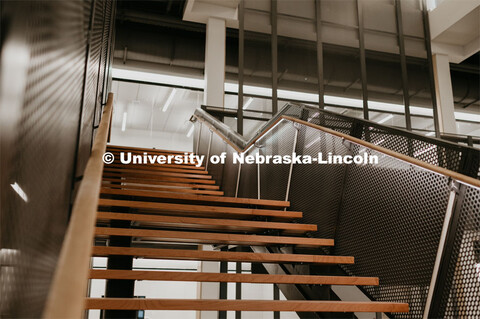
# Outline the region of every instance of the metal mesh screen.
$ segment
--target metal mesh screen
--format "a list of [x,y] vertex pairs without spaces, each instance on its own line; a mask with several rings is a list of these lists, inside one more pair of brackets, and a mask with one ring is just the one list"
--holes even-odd
[[[290,168],[290,164],[275,164],[272,162],[270,163],[260,164],[260,197],[265,198],[279,200],[285,200]],[[275,128],[258,140],[257,144],[261,147],[259,150],[261,155],[279,155],[283,156],[292,154],[296,129],[292,123],[288,121],[281,121]]]
[[[316,224],[319,230],[312,235],[322,238],[334,238],[337,221],[337,216],[340,204],[345,175],[345,165],[329,165],[314,164],[310,165],[294,165],[292,173],[292,177],[290,191],[291,210],[306,212],[301,222]],[[309,127],[300,126],[297,144],[297,149],[299,153],[316,157],[321,152],[325,158],[329,152],[339,155],[345,155],[349,153],[348,148],[343,145],[341,139],[337,138],[325,133]]]
[[[257,176],[258,172],[257,168],[257,164],[249,164],[245,163],[241,165],[240,179],[239,184],[238,197],[254,198],[258,198],[258,180]],[[255,156],[255,154],[259,151],[257,147],[253,146],[244,156],[251,155]]]
[[224,196],[231,196],[231,197],[235,196],[238,173],[239,164],[233,164],[233,154],[237,152],[229,145],[227,143],[225,153],[226,151],[226,157],[221,184],[221,187],[224,192]]
[[374,151],[368,151],[357,145],[352,145],[353,154],[370,153],[379,157],[379,165],[348,165],[336,237],[335,254],[355,256],[355,265],[342,266],[348,273],[360,276],[378,276],[380,280],[380,287],[365,287],[366,291],[377,300],[409,302],[411,312],[404,314],[396,314],[394,318],[417,318],[422,317],[430,282],[449,196],[448,178],[422,169]]
[[208,127],[207,125],[201,125],[199,134],[200,134],[198,145],[198,153],[199,155],[203,155],[207,158],[209,154],[209,146],[210,140],[212,133]]
[[82,111],[82,115],[80,132],[80,136],[78,144],[77,176],[81,176],[88,160],[93,139],[93,131],[95,112],[99,100],[97,91],[99,82],[99,72],[102,40],[104,0],[95,1],[95,7],[90,9],[94,18],[90,22],[91,29],[89,49],[86,70],[87,70],[84,97],[84,103]]
[[[14,148],[9,151],[14,153],[12,170],[8,172],[8,183],[18,185],[26,195],[24,200],[8,185],[2,185],[2,191],[8,192],[7,202],[2,203],[2,256],[7,260],[2,260],[1,315],[8,317],[40,317],[63,239],[68,216],[78,122],[81,102],[86,40],[83,2],[72,1],[56,2],[47,1],[27,2],[20,1],[15,4],[14,13],[21,13],[27,22],[23,30],[10,30],[10,32],[23,32],[23,41],[30,55],[26,69],[26,83],[20,111],[20,120],[15,128],[15,139]],[[19,17],[13,15],[12,22]]]
[[443,279],[447,281],[446,286],[442,292],[439,314],[445,318],[476,318],[480,317],[480,239],[480,190],[473,188],[467,188],[463,203],[460,209],[458,223],[453,244],[453,250],[448,261],[447,276]]
[[[212,134],[210,150],[210,156],[215,155],[219,155],[224,152],[225,152],[226,148],[226,144],[218,134]],[[211,162],[210,163],[209,158],[205,158],[205,161],[209,161],[208,168],[207,169],[209,173],[215,181],[219,184],[221,184],[224,171],[224,164],[220,163],[215,164]]]
[[309,117],[303,120],[325,127],[371,142],[391,150],[398,152],[434,165],[446,168],[476,178],[480,178],[480,151],[475,149],[446,141],[428,137],[398,129],[385,126],[375,123],[345,116],[338,114],[301,105],[293,104],[289,104],[283,112],[283,114],[297,118],[302,118],[302,110],[307,111]]
[[[3,92],[16,91],[19,95],[11,95],[7,110],[1,113],[9,115],[0,117],[2,151],[8,151],[10,158],[2,156],[2,190],[0,258],[1,269],[0,302],[0,317],[40,318],[53,276],[68,220],[75,167],[76,149],[80,123],[90,129],[81,133],[86,146],[80,151],[90,155],[90,150],[93,106],[84,100],[95,87],[84,85],[87,44],[91,13],[91,1],[7,1],[2,4],[2,43],[2,77],[11,81],[1,83]],[[14,50],[15,56],[3,55],[7,50]],[[3,66],[13,64],[16,68],[13,74],[11,69]],[[88,81],[93,81],[96,75],[89,73]],[[83,115],[81,119],[81,108],[87,108]],[[1,109],[7,105],[2,103]]]

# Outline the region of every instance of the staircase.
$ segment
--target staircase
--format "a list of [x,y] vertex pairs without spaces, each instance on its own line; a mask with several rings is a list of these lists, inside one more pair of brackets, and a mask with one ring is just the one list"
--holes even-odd
[[[177,165],[124,165],[118,161],[120,152],[130,152],[141,155],[145,152],[160,155],[185,154],[181,152],[126,147],[109,145],[106,150],[114,154],[116,161],[104,167],[95,234],[98,243],[107,238],[107,246],[93,246],[93,256],[109,257],[109,267],[105,270],[91,269],[90,279],[107,279],[107,287],[131,287],[130,291],[113,290],[104,298],[87,298],[86,309],[103,309],[109,311],[162,310],[249,311],[337,312],[409,312],[408,304],[385,302],[358,302],[327,300],[220,300],[143,299],[133,298],[133,280],[241,283],[331,285],[379,285],[378,278],[314,275],[216,273],[168,271],[147,271],[131,270],[131,259],[137,258],[256,263],[333,265],[354,263],[354,257],[322,255],[319,247],[335,245],[333,239],[309,238],[304,235],[308,232],[316,231],[318,225],[294,223],[303,216],[301,212],[287,210],[290,202],[282,201],[227,197],[204,167],[197,167],[193,164]],[[253,252],[249,246],[291,246],[293,253],[267,253]],[[135,247],[132,243],[132,237],[148,240],[150,247]],[[205,251],[200,248],[204,245],[216,245],[217,250]],[[187,249],[192,245],[199,245],[197,250]]]

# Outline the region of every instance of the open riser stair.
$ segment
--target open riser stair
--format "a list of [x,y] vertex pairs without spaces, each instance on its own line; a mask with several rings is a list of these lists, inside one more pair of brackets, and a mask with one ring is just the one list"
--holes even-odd
[[[234,283],[254,283],[286,285],[361,285],[379,286],[379,278],[328,275],[268,274],[220,273],[173,271],[131,270],[131,260],[135,258],[231,262],[265,263],[283,265],[294,265],[298,264],[326,266],[355,263],[354,256],[326,255],[321,248],[334,246],[333,239],[308,237],[307,233],[317,231],[317,225],[298,223],[303,213],[289,210],[290,202],[282,201],[227,197],[205,167],[192,164],[178,165],[143,165],[121,164],[118,159],[121,151],[141,155],[145,152],[158,155],[172,155],[185,153],[175,151],[137,148],[108,145],[107,150],[115,155],[115,162],[104,167],[95,232],[95,244],[91,255],[97,257],[109,257],[107,269],[91,269],[89,279],[106,279],[112,286],[122,287],[122,283],[138,280]],[[389,302],[367,302],[328,300],[246,300],[206,299],[185,300],[175,299],[144,299],[132,298],[133,291],[115,291],[114,295],[107,292],[105,298],[87,298],[86,309],[103,309],[107,311],[116,311],[147,310],[246,311],[278,311],[340,313],[367,312],[385,313],[409,311],[408,304]],[[250,246],[289,248],[289,253],[257,252]],[[213,245],[214,250],[202,250],[203,245]],[[138,245],[143,242],[149,245]]]

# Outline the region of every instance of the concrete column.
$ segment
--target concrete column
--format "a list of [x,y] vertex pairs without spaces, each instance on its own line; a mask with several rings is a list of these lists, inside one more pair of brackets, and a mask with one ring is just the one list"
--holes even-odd
[[[220,285],[219,283],[200,282],[199,285],[199,299],[219,299]],[[200,263],[200,270],[198,271],[205,272],[220,273],[220,262],[208,262],[204,261]],[[218,319],[218,311],[201,311],[197,312],[197,319]],[[209,245],[203,245],[203,250],[213,250],[213,246]]]
[[213,17],[209,17],[206,26],[205,76],[204,104],[210,106],[224,107],[224,89],[225,67],[226,26],[225,21],[226,20]]
[[454,103],[451,79],[448,55],[434,54],[433,57],[434,77],[438,111],[440,132],[445,133],[457,133],[454,112]]

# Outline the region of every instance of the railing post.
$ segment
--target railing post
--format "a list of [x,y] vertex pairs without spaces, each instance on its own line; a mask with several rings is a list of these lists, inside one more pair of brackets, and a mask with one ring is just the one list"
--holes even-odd
[[207,153],[205,161],[206,161],[205,166],[205,170],[208,170],[209,159],[210,155],[211,144],[213,135],[213,131],[211,129],[210,131],[210,135],[208,147]]
[[201,121],[200,124],[199,133],[197,138],[196,149],[195,154],[198,154],[200,140],[203,124]]
[[468,187],[463,184],[459,184],[458,189],[455,189],[456,193],[455,207],[454,207],[445,241],[442,257],[439,263],[438,273],[432,296],[431,304],[429,306],[428,318],[441,317],[440,314],[441,309],[442,295],[447,288],[448,290],[448,281],[453,278],[448,278],[448,272],[451,259],[457,260],[457,256],[453,256],[455,240],[457,235],[461,211],[465,198],[465,194]]
[[[293,160],[290,164],[286,190],[285,201],[288,201],[290,189],[292,173],[293,171]],[[295,129],[294,140],[293,139],[292,156],[292,158],[296,150],[298,137],[298,133],[299,129],[294,125]]]
[[241,171],[242,164],[240,162],[239,164],[237,176],[236,188],[235,193],[235,197],[238,197],[239,186]]
[[460,205],[456,205],[457,199],[457,192],[458,188],[454,181],[452,180],[450,185],[451,189],[449,196],[448,202],[439,242],[434,267],[432,272],[432,276],[429,288],[426,302],[424,311],[423,318],[426,319],[430,318],[430,310],[432,309],[433,297],[437,286],[437,282],[441,279],[439,276],[439,272],[444,256],[445,249],[448,235],[451,235],[450,228],[453,214],[454,210],[458,211]]

